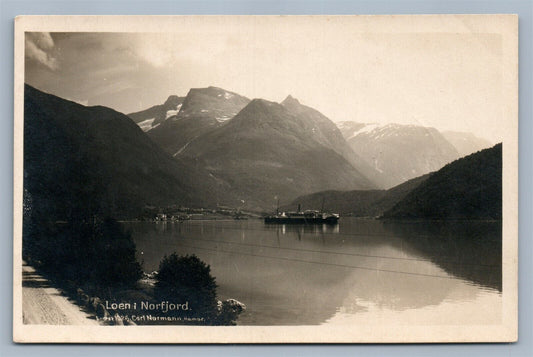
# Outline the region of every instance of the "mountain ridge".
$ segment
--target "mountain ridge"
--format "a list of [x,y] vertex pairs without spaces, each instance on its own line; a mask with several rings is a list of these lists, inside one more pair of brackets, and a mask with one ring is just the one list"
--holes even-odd
[[372,124],[349,122],[340,122],[341,131],[347,142],[354,152],[360,156],[369,165],[379,171],[382,178],[385,182],[384,187],[389,188],[413,178],[438,170],[446,164],[460,157],[459,151],[435,128],[391,123],[387,124]]
[[180,153],[180,157],[189,157],[201,162],[210,173],[235,187],[234,193],[238,200],[251,201],[256,205],[271,208],[275,201],[274,196],[297,196],[299,192],[306,191],[310,192],[321,187],[339,188],[348,187],[374,188],[373,184],[330,146],[324,146],[323,141],[314,139],[315,136],[322,138],[323,136],[318,127],[314,127],[297,114],[278,103],[256,98],[252,100],[232,119],[225,124],[199,137],[193,141]]
[[167,99],[163,104],[153,106],[147,109],[132,113],[126,115],[129,117],[145,132],[150,130],[160,124],[164,121],[174,112],[178,113],[186,97],[180,97],[176,95],[170,95]]
[[158,126],[153,128],[147,132],[148,136],[168,153],[174,156],[176,156],[193,140],[202,135],[223,125],[234,116],[249,102],[248,98],[239,95],[233,92],[227,91],[221,88],[211,86],[206,88],[191,88],[184,99],[179,111],[174,115],[170,116]]
[[463,157],[481,150],[492,147],[493,145],[491,142],[485,139],[477,137],[472,133],[467,132],[447,131],[442,131],[443,136],[453,145],[460,154],[461,157]]

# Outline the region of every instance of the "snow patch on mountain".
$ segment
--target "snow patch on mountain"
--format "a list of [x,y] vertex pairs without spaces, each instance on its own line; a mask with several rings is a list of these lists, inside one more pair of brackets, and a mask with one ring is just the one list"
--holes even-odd
[[[354,131],[347,139],[348,140],[352,139],[360,135],[364,134],[369,137],[375,139],[379,139],[390,136],[406,136],[412,135],[412,129],[416,128],[420,129],[423,128],[415,125],[403,125],[394,123],[386,124],[369,123],[364,125],[363,127],[359,129]],[[430,134],[429,130],[424,133],[424,136],[429,136]],[[339,124],[339,128],[341,127]]]
[[151,118],[137,123],[138,126],[145,132],[151,129],[152,128],[152,124],[155,119],[156,118]]
[[166,116],[165,120],[173,116],[177,116],[181,109],[182,105],[181,102],[176,108],[175,110],[169,110],[166,112]]
[[379,172],[381,173],[385,172],[379,167],[379,162],[378,158],[374,158],[374,168]]
[[219,122],[224,122],[232,118],[232,116],[224,115],[223,115],[219,117],[214,118]]
[[193,141],[199,136],[197,136],[195,137],[191,140],[188,142],[183,146],[175,153],[174,152],[173,157],[175,157],[182,153],[192,141]]

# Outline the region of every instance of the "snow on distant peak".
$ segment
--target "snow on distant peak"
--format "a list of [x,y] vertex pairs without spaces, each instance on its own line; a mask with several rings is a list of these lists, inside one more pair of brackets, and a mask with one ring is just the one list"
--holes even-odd
[[166,116],[165,120],[173,116],[176,116],[179,112],[181,110],[182,104],[178,104],[175,110],[169,110],[166,112]]
[[394,123],[382,124],[373,123],[369,124],[365,124],[365,126],[353,132],[351,136],[347,140],[351,139],[359,135],[364,134],[369,136],[374,139],[378,139],[389,136],[400,136],[411,135],[413,130],[427,129],[424,134],[426,136],[430,135],[429,129],[417,125],[409,124],[402,124]]
[[380,125],[375,123],[371,123],[373,124],[368,124],[361,128],[353,132],[351,136],[348,139],[348,140],[353,138],[359,135],[364,133],[368,133],[380,127]]

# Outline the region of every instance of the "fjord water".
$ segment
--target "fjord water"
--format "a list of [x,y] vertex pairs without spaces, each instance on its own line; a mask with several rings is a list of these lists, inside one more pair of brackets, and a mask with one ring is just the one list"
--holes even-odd
[[218,285],[219,300],[234,298],[246,304],[247,309],[239,318],[238,325],[386,324],[498,324],[501,320],[502,267],[501,262],[501,224],[497,222],[469,221],[453,222],[398,222],[341,218],[338,225],[265,225],[262,220],[192,221],[180,222],[142,222],[126,223],[137,245],[138,257],[147,272],[156,270],[162,257],[175,251],[179,254],[195,254],[210,266]]

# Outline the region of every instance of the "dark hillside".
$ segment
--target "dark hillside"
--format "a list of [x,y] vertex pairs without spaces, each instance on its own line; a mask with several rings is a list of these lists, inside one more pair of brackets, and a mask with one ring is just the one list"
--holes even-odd
[[498,144],[491,148],[483,150],[452,162],[438,171],[412,191],[401,201],[385,213],[386,218],[452,219],[494,219],[498,220],[502,218],[502,144]]
[[[46,209],[51,217],[66,220],[74,208],[119,217],[126,217],[137,214],[146,204],[155,205],[203,203],[201,197],[209,197],[209,193],[197,187],[198,178],[203,176],[189,165],[172,159],[145,135],[127,116],[105,107],[86,107],[37,90],[27,85],[25,89],[24,122],[24,187],[26,196],[34,208],[40,207]],[[208,179],[204,178],[203,182],[208,183]]]
[[323,191],[299,197],[294,200],[290,205],[282,206],[281,210],[295,210],[299,203],[303,209],[321,209],[323,201],[324,203],[324,210],[342,214],[343,215],[351,215],[361,217],[374,217],[382,215],[385,211],[391,208],[411,191],[428,178],[429,174],[410,180],[388,190],[365,190],[343,191]]

